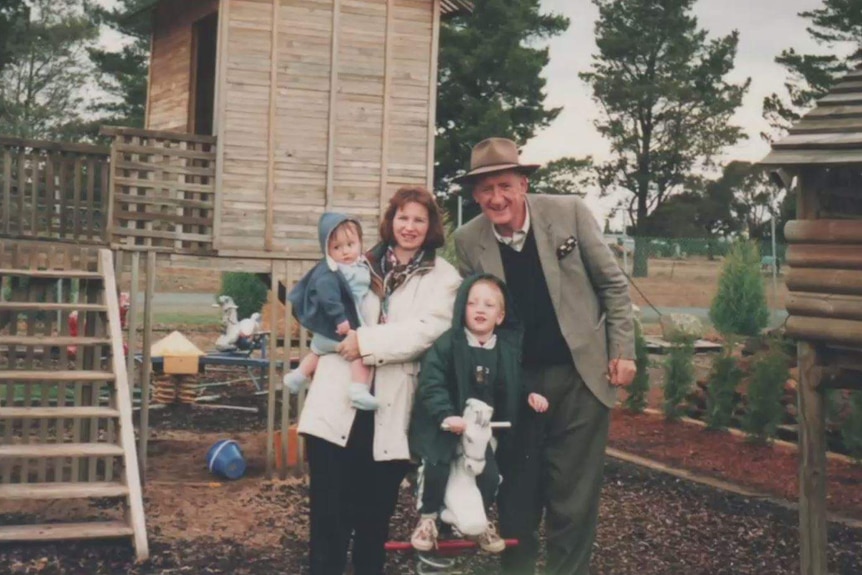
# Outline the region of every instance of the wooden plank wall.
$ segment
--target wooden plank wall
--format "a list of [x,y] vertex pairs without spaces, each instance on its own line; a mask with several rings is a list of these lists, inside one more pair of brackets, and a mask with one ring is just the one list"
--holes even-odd
[[192,59],[192,26],[194,22],[218,10],[218,0],[200,0],[191,2],[177,2],[161,1],[156,8],[154,15],[154,28],[150,66],[150,84],[148,93],[146,128],[154,130],[188,131],[189,106]]
[[230,0],[228,12],[227,38],[222,37],[221,56],[225,61],[224,74],[220,86],[219,136],[222,156],[219,235],[216,248],[238,250],[263,250],[265,226],[265,200],[268,157],[267,134],[269,112],[272,18],[272,1]]
[[[433,52],[434,0],[279,0],[274,14],[271,0],[229,0],[224,76],[221,81],[219,142],[222,147],[220,217],[216,248],[226,256],[260,255],[268,251],[299,258],[319,258],[316,230],[317,217],[326,209],[346,211],[362,219],[368,244],[375,240],[377,220],[384,201],[402,184],[424,185],[428,182],[429,124],[436,56]],[[274,133],[268,132],[272,114]],[[271,182],[271,203],[266,193]],[[271,96],[277,100],[271,110]]]

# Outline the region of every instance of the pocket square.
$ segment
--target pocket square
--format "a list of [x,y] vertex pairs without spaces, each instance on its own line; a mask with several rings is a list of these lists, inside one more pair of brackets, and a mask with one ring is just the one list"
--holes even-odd
[[556,254],[558,259],[561,259],[566,256],[570,253],[577,247],[578,241],[574,236],[570,236],[561,244],[556,248]]

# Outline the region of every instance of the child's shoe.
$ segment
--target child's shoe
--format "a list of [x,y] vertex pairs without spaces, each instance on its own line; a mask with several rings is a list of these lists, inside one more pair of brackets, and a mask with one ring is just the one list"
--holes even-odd
[[427,552],[435,548],[437,544],[438,531],[436,521],[436,516],[422,516],[412,534],[410,540],[412,547],[418,551]]
[[379,406],[379,402],[377,398],[372,395],[367,384],[354,382],[349,384],[348,393],[349,398],[353,407],[360,410],[371,411],[377,410]]
[[291,394],[298,394],[301,390],[305,388],[309,380],[307,376],[298,369],[295,369],[284,375],[283,380],[283,384],[287,387]]
[[481,549],[488,553],[497,554],[505,550],[506,547],[505,542],[497,533],[493,524],[489,523],[487,528],[476,540]]

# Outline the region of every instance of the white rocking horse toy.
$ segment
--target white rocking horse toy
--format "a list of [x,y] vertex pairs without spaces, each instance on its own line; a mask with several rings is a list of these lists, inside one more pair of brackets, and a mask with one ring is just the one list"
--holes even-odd
[[444,498],[444,508],[440,515],[442,521],[449,524],[464,536],[471,537],[479,536],[486,530],[488,523],[481,494],[476,483],[476,477],[482,473],[485,467],[485,458],[488,445],[492,437],[492,422],[493,408],[478,399],[468,399],[463,415],[467,425],[456,451],[456,456],[452,461]]
[[222,321],[225,331],[215,342],[216,349],[220,351],[232,351],[238,349],[249,350],[255,335],[262,331],[260,319],[262,314],[255,312],[248,318],[238,321],[237,312],[238,307],[230,296],[222,295],[217,298],[217,303],[212,307],[220,307],[222,311]]
[[[444,507],[440,515],[441,521],[450,525],[461,535],[471,539],[480,535],[487,529],[488,521],[481,493],[476,483],[476,477],[482,473],[486,464],[486,452],[494,428],[504,428],[512,426],[509,422],[492,422],[493,407],[477,399],[467,399],[463,417],[467,424],[456,451],[456,457],[452,460],[444,497]],[[456,573],[456,554],[475,545],[474,541],[456,540],[439,541],[435,554],[418,553],[417,558],[417,572],[421,575],[444,575]],[[402,544],[394,542],[387,544],[387,549],[393,551],[408,551],[412,549],[410,542]],[[506,544],[517,544],[514,540]]]

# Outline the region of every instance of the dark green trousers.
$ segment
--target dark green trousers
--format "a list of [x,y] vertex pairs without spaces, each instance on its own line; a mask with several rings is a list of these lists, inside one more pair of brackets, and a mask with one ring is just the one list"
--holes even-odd
[[547,396],[550,406],[546,414],[537,414],[526,406],[512,439],[511,448],[499,462],[503,477],[499,497],[501,535],[519,539],[521,544],[505,551],[502,560],[502,574],[507,575],[533,575],[539,550],[538,528],[544,512],[547,553],[545,575],[588,575],[591,550],[595,538],[603,471],[604,453],[608,437],[610,410],[591,393],[573,366],[555,366],[539,369],[525,368],[524,375],[528,389]]

